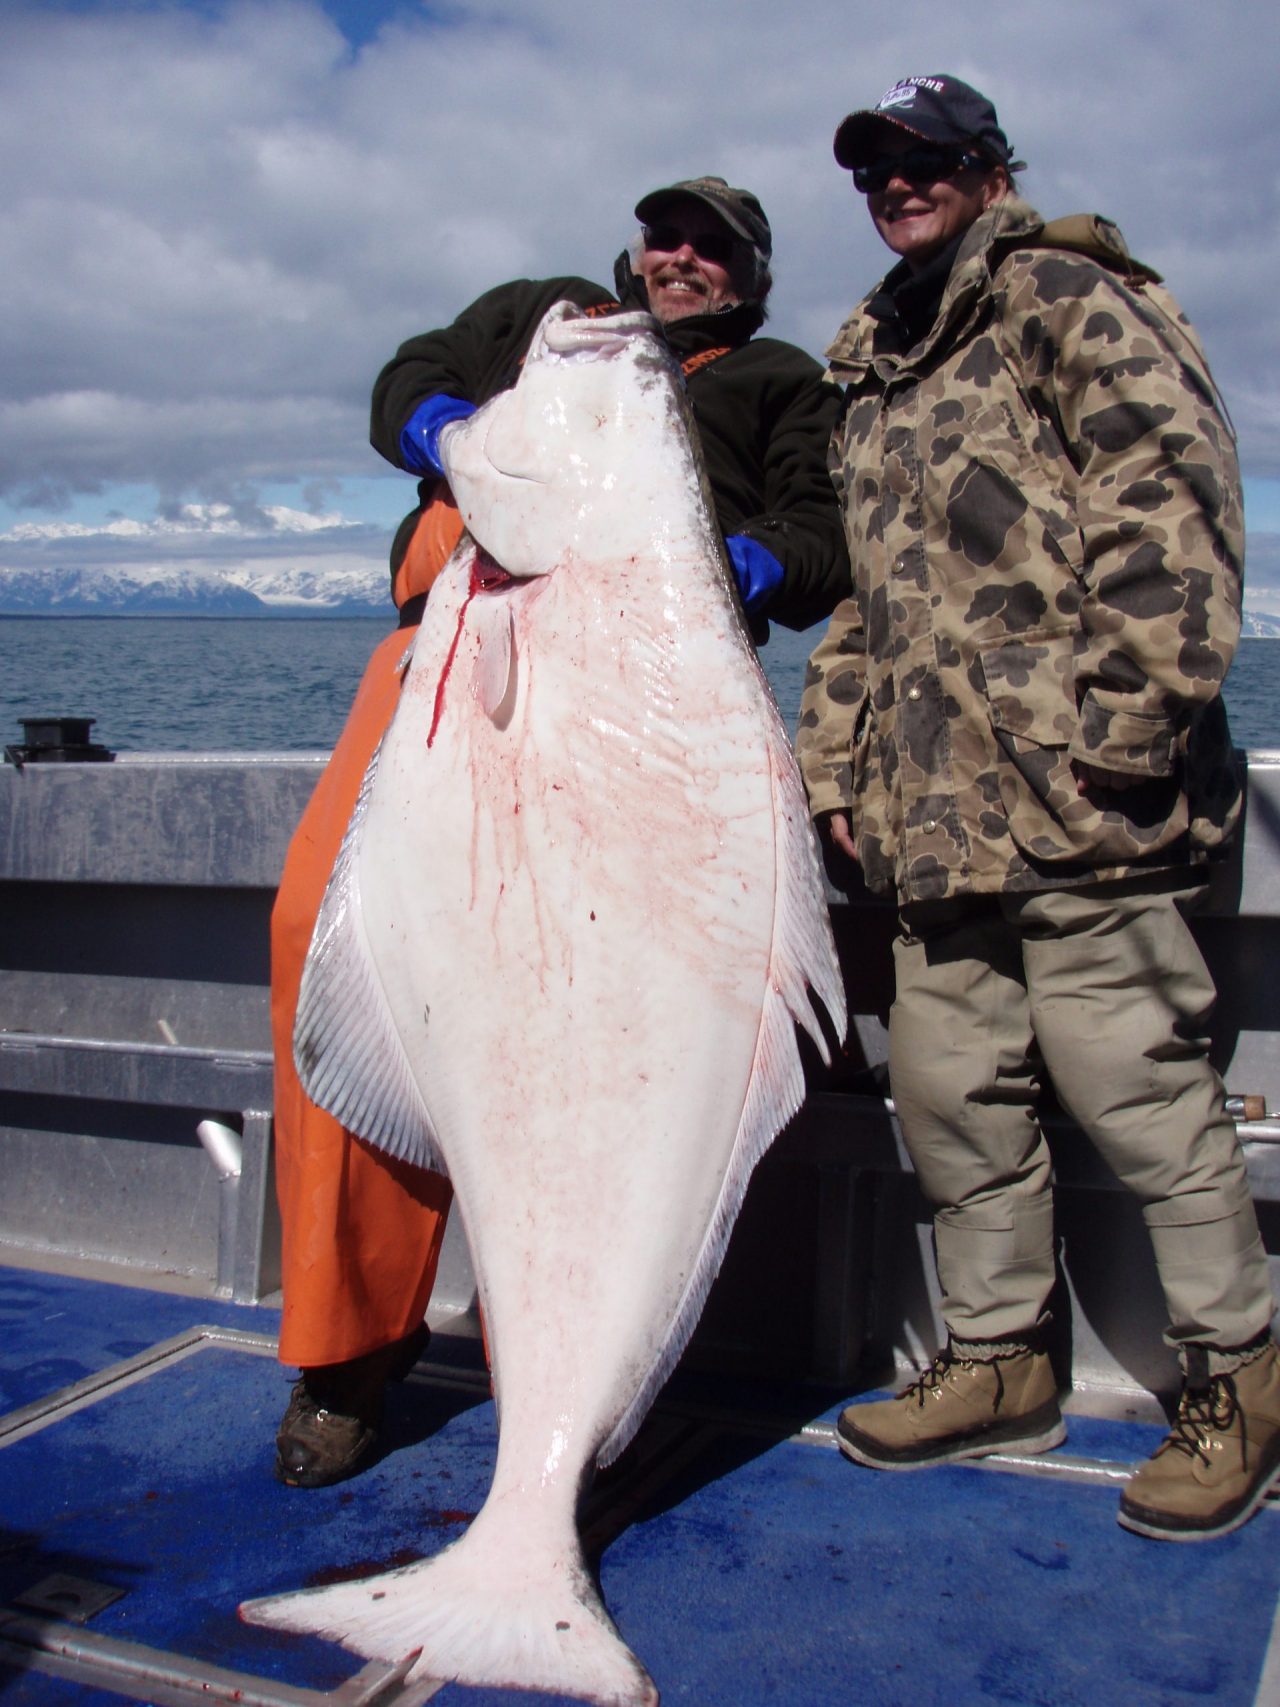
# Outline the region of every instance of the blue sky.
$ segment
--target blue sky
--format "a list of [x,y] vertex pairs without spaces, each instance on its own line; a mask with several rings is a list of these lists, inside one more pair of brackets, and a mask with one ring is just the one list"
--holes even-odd
[[0,568],[132,559],[139,564],[262,562],[384,561],[389,535],[413,488],[368,449],[366,409],[372,378],[404,337],[447,321],[481,290],[510,277],[575,271],[606,280],[645,190],[697,172],[716,171],[760,194],[775,229],[774,332],[819,354],[848,308],[884,268],[885,255],[829,150],[836,122],[906,73],[953,70],[989,92],[1028,170],[1023,189],[1049,215],[1093,207],[1119,221],[1136,253],[1161,269],[1202,333],[1240,434],[1251,537],[1249,599],[1280,613],[1280,321],[1272,298],[1280,267],[1280,38],[1272,0],[1236,0],[1212,13],[1188,0],[991,0],[980,14],[923,0],[800,0],[783,15],[775,0],[662,0],[587,8],[567,0],[378,0],[0,1],[5,49],[0,70]]

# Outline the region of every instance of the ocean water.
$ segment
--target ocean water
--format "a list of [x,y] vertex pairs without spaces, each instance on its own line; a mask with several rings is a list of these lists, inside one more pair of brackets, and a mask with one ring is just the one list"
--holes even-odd
[[[367,659],[392,625],[378,618],[242,619],[56,617],[0,619],[0,746],[21,742],[23,717],[93,717],[92,739],[120,752],[169,751],[306,751],[330,748],[338,736]],[[1224,690],[1236,743],[1251,750],[1280,748],[1280,641],[1252,638],[1242,641]],[[789,728],[795,729],[807,658],[822,630],[798,634],[776,627],[761,657]]]

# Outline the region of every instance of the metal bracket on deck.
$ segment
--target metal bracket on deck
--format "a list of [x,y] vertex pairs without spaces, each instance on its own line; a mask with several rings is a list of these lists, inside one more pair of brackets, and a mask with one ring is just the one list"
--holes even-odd
[[158,1369],[208,1348],[241,1351],[261,1356],[274,1356],[277,1348],[276,1337],[215,1325],[197,1325],[119,1362],[0,1417],[0,1449],[41,1430],[71,1414],[140,1381],[145,1380]]
[[85,1623],[103,1609],[126,1594],[127,1590],[62,1573],[56,1573],[45,1578],[14,1598],[14,1606],[38,1613],[45,1613],[78,1625]]
[[[66,1621],[0,1608],[0,1664],[21,1671],[37,1671],[159,1707],[192,1707],[196,1703],[224,1702],[243,1707],[374,1707],[419,1707],[445,1686],[441,1680],[419,1679],[406,1686],[404,1679],[418,1657],[416,1651],[394,1666],[372,1661],[333,1691],[312,1690],[214,1666],[163,1651],[85,1631]],[[82,1583],[84,1590],[99,1588],[109,1594],[104,1585]]]

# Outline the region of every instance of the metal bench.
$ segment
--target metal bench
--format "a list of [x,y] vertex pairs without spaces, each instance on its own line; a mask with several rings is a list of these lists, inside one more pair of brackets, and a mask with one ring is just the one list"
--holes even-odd
[[33,1260],[103,1262],[247,1303],[278,1287],[278,1232],[271,1179],[270,1123],[272,1086],[268,1001],[270,908],[289,837],[325,760],[321,754],[302,757],[145,756],[109,764],[0,766],[0,1172],[0,1242]]

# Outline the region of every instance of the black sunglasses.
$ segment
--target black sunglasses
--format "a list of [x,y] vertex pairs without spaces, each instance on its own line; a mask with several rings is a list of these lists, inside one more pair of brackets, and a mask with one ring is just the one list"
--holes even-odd
[[645,249],[674,253],[687,243],[702,260],[724,267],[731,261],[738,240],[726,230],[709,230],[691,234],[670,223],[659,223],[643,227],[643,240]]
[[886,155],[851,169],[855,189],[864,194],[882,191],[895,176],[914,184],[936,182],[952,178],[964,169],[977,168],[990,171],[990,163],[974,153],[941,146],[924,144],[893,155]]

